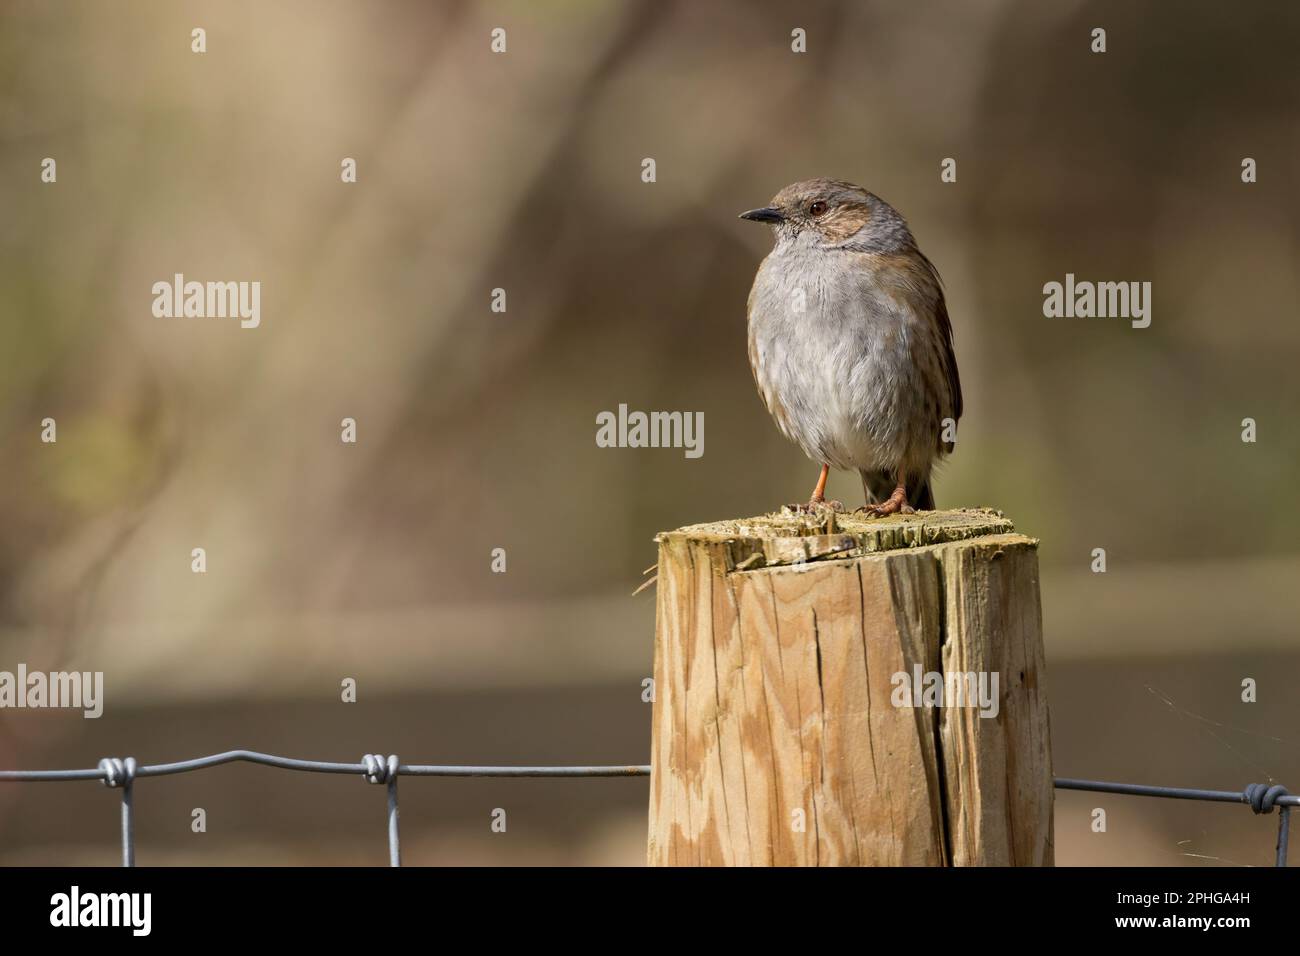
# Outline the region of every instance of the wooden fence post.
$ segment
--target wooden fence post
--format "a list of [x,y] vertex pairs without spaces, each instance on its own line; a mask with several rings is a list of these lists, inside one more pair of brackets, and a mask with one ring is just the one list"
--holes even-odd
[[1036,546],[997,511],[962,510],[873,519],[850,515],[774,515],[688,527],[660,535],[648,859],[650,865],[1052,865],[1053,797]]

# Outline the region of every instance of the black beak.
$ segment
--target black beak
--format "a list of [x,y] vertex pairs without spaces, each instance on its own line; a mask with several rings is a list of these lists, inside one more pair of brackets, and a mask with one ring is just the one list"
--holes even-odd
[[784,217],[778,209],[771,207],[764,207],[751,210],[740,214],[739,218],[752,221],[771,223],[779,223],[784,221]]

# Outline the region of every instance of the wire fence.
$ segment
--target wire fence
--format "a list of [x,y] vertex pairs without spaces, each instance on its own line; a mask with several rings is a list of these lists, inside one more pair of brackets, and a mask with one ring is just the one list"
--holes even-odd
[[[187,773],[230,763],[243,762],[302,772],[361,775],[368,783],[385,786],[387,797],[387,830],[390,866],[401,866],[398,791],[398,776],[425,777],[589,778],[606,777],[645,777],[652,771],[649,765],[601,766],[450,766],[401,764],[396,755],[365,755],[359,763],[341,763],[296,759],[244,750],[239,750],[172,763],[141,766],[132,758],[105,758],[93,769],[26,771],[0,771],[0,782],[40,782],[96,780],[121,791],[121,830],[123,867],[135,866],[134,814],[133,793],[136,779]],[[1279,816],[1275,867],[1287,866],[1290,808],[1300,805],[1300,795],[1291,795],[1285,786],[1253,783],[1240,792],[1154,786],[1068,778],[1054,778],[1054,787],[1061,790],[1101,792],[1124,795],[1243,804],[1257,814],[1271,814],[1276,808]]]

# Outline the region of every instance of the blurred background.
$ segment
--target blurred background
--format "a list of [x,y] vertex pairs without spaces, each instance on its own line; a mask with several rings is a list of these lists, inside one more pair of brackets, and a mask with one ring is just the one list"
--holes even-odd
[[[378,751],[415,763],[638,763],[647,761],[654,590],[633,597],[661,529],[762,512],[808,494],[817,469],[779,435],[755,394],[745,353],[745,298],[770,233],[735,218],[792,181],[823,175],[861,182],[900,209],[945,279],[967,405],[957,452],[936,483],[939,506],[995,506],[1040,539],[1055,769],[1059,775],[1222,789],[1275,780],[1300,790],[1300,500],[1297,254],[1300,250],[1298,4],[1215,2],[657,2],[11,2],[0,22],[0,669],[105,671],[106,713],[0,710],[0,768],[92,767],[105,755],[160,763],[238,747],[344,762]],[[141,864],[385,864],[383,790],[354,779],[235,766],[143,782],[136,794]],[[401,786],[406,863],[639,865],[644,859],[646,780],[413,780]],[[1061,793],[1056,808],[1060,864],[1268,864],[1277,820],[1218,805]],[[0,864],[117,863],[117,796],[86,782],[0,784]],[[261,323],[153,317],[151,285],[180,271],[189,279],[262,282]],[[705,454],[595,446],[595,414],[618,408],[705,412]],[[1043,283],[1078,278],[1153,282],[1152,322],[1043,318]],[[829,494],[860,504],[857,477],[836,474]],[[1108,833],[1089,832],[1091,807],[1108,808]],[[340,442],[342,418],[357,419],[357,444]],[[190,572],[192,548],[207,549],[207,574]],[[1108,573],[1090,573],[1093,548],[1106,548]],[[44,417],[57,419],[57,444],[39,441]],[[1092,28],[1107,29],[1107,53],[1090,52]],[[342,158],[357,159],[357,183],[340,182]],[[1258,183],[1242,184],[1242,158],[1258,161]],[[57,184],[40,182],[43,158],[57,159]],[[207,810],[208,833],[189,831],[194,807]],[[1258,703],[1241,703],[1242,679],[1258,681]],[[190,52],[192,28],[207,30],[207,53]],[[807,30],[807,54],[790,52],[793,28]],[[345,677],[358,681],[357,703],[339,701]],[[489,831],[496,807],[508,811],[508,833]],[[494,27],[507,30],[507,53],[490,52]],[[939,181],[944,158],[957,159],[957,182]],[[507,290],[507,312],[490,311],[492,289]],[[1258,442],[1241,442],[1244,417],[1258,422]],[[492,549],[506,549],[507,573],[491,572]]]

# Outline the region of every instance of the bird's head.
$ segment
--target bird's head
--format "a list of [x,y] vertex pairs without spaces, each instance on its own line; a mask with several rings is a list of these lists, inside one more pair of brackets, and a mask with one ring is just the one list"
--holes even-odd
[[812,238],[818,245],[851,247],[884,251],[910,242],[911,238],[901,217],[886,203],[862,187],[848,182],[819,178],[789,185],[776,194],[767,206],[743,212],[739,218],[773,225],[780,239]]

